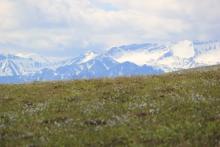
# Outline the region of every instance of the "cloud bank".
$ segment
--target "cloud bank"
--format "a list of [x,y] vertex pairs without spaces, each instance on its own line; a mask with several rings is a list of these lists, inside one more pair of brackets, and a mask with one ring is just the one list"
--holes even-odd
[[219,8],[220,4],[219,0],[135,0],[47,0],[0,0],[0,51],[31,52],[36,52],[41,54],[57,56],[74,56],[87,50],[96,49],[100,51],[106,48],[123,44],[148,42],[151,41],[176,41],[185,39],[198,40],[217,40],[220,36],[220,13]]

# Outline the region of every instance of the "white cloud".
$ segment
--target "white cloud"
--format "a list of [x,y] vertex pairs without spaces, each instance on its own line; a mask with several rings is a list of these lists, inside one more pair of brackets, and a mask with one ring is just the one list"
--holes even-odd
[[1,0],[0,3],[0,19],[1,19],[0,23],[0,27],[1,31],[4,31],[5,29],[9,29],[17,27],[19,24],[19,20],[17,18],[19,12],[16,11],[16,6],[11,1],[7,0]]
[[75,54],[89,48],[105,48],[121,44],[145,42],[153,40],[166,41],[166,40],[199,39],[215,39],[219,37],[220,13],[218,6],[220,5],[220,0],[159,0],[155,1],[149,0],[65,0],[0,0],[0,17],[2,21],[0,23],[0,46],[9,47],[19,51],[24,50],[31,50],[35,52],[48,53],[53,49],[53,54],[59,54],[63,52],[63,55],[72,53]]

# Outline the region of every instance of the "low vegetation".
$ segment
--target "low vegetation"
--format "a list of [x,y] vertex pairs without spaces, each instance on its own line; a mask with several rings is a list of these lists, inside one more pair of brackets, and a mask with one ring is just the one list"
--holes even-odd
[[136,146],[212,146],[220,146],[220,69],[210,69],[203,71],[193,71],[167,74],[159,76],[154,76],[107,79],[86,80],[55,82],[48,82],[17,85],[0,85],[0,146],[49,146],[53,147],[58,146]]

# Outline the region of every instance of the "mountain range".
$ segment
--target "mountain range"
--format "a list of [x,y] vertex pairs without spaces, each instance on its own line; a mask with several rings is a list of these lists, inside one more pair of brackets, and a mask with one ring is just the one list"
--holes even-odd
[[220,64],[220,41],[194,41],[184,40],[184,41],[164,43],[156,43],[134,44],[115,47],[99,53],[91,51],[79,56],[61,61],[52,61],[45,57],[34,54],[6,54],[0,53],[0,83],[20,83],[36,81],[61,80],[80,79],[86,79],[106,77],[128,76],[141,75],[152,75],[192,68],[210,65]]

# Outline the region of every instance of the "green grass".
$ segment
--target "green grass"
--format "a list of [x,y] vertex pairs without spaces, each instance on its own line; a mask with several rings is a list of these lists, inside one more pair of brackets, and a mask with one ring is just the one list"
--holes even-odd
[[167,74],[160,76],[156,76],[125,78],[108,79],[86,80],[59,82],[51,82],[16,85],[0,85],[0,146],[49,146],[53,147],[58,146],[121,146],[132,146],[136,147],[149,146],[220,146],[220,69],[210,70],[206,71],[192,71],[180,73]]

